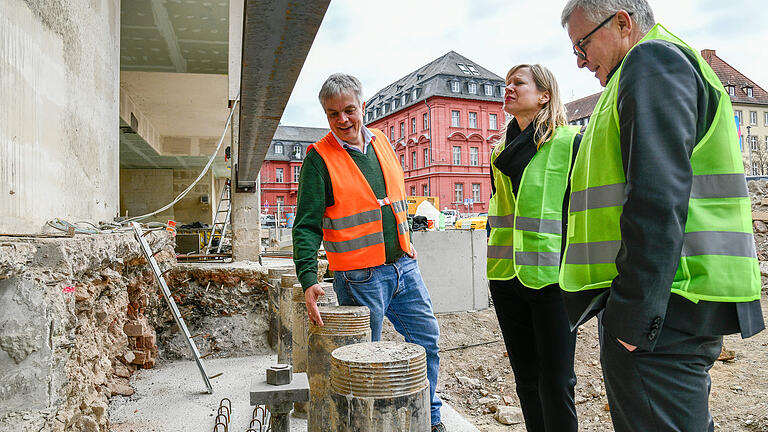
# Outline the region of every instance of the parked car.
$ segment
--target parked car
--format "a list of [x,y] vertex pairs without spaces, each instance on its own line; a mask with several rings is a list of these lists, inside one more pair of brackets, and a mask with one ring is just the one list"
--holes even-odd
[[456,221],[455,226],[456,229],[485,229],[487,224],[487,212],[485,214],[473,217],[469,217],[460,219]]

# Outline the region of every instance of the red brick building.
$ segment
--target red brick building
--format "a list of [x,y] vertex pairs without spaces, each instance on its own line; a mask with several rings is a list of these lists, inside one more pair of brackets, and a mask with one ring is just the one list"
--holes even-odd
[[438,196],[441,208],[456,209],[462,213],[487,212],[490,195],[489,159],[492,146],[498,139],[506,121],[503,109],[504,79],[452,51],[420,68],[377,92],[366,104],[366,126],[379,129],[388,136],[403,167],[407,194],[417,196]]
[[289,126],[278,126],[266,156],[260,172],[261,196],[261,213],[266,214],[275,214],[279,202],[282,208],[281,212],[283,219],[285,214],[295,212],[296,199],[300,171],[308,146],[319,140],[330,131],[326,128],[299,127]]

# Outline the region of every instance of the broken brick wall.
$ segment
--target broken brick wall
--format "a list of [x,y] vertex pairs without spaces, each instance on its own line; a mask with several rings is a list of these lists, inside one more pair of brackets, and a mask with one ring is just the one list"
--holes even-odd
[[[138,367],[151,367],[157,355],[153,331],[146,320],[145,309],[158,292],[157,285],[132,233],[87,236],[81,235],[71,238],[0,238],[0,370],[0,430],[27,431],[108,431],[107,406],[109,397],[117,394],[128,395],[133,394],[127,379]],[[163,250],[156,256],[162,269],[175,265],[172,239],[168,233],[159,230],[146,236],[154,250]]]

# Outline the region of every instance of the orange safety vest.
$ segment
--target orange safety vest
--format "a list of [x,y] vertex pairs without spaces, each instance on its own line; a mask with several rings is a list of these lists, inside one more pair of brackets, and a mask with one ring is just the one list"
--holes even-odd
[[377,129],[369,129],[374,135],[372,144],[381,167],[386,187],[387,197],[378,200],[368,182],[346,150],[342,148],[331,133],[312,145],[325,162],[330,176],[335,204],[325,208],[323,216],[323,240],[330,270],[343,271],[372,267],[384,264],[386,260],[381,207],[385,205],[391,205],[397,223],[399,243],[403,251],[410,252],[410,241],[407,220],[407,205],[405,192],[403,171],[385,135]]

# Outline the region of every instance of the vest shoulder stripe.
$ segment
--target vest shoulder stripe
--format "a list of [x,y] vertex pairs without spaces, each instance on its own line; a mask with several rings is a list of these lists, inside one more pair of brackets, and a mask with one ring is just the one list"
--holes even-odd
[[376,232],[356,238],[344,241],[335,242],[327,240],[324,240],[325,249],[329,252],[336,253],[342,253],[349,252],[371,246],[384,243],[383,232]]
[[620,240],[605,241],[586,243],[574,243],[568,245],[566,255],[566,264],[601,264],[614,263],[621,244]]
[[625,195],[625,183],[612,184],[592,187],[580,191],[572,192],[570,202],[570,212],[576,212],[592,209],[619,206],[623,206]]
[[400,200],[391,203],[392,208],[395,213],[408,211],[407,210],[407,204],[406,200]]
[[516,252],[515,257],[516,262],[518,265],[533,266],[560,266],[561,253],[557,252]]
[[334,219],[326,217],[323,218],[323,229],[341,230],[376,221],[381,220],[381,211],[377,209],[366,211],[352,215]]
[[741,257],[756,258],[756,252],[754,240],[752,233],[713,231],[702,231],[685,233],[682,251],[682,256],[715,255],[736,256]]
[[524,217],[518,216],[516,219],[516,229],[521,230],[541,233],[562,234],[562,220],[557,220],[543,219]]
[[692,182],[691,197],[696,199],[715,198],[748,197],[748,193],[745,176],[739,172],[735,174],[723,174],[695,175]]

